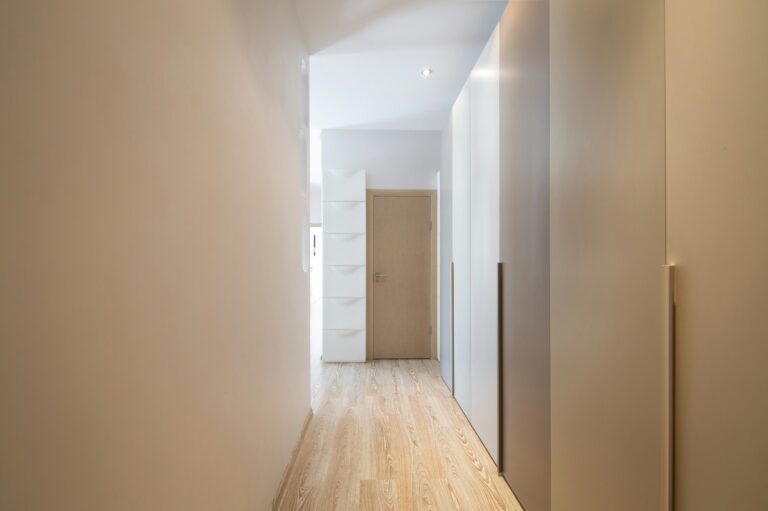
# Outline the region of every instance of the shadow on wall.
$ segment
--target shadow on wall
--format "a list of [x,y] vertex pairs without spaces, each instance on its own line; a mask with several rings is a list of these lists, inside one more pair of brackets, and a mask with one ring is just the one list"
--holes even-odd
[[[308,106],[303,104],[308,98],[300,98],[299,81],[287,79],[300,64],[300,58],[308,55],[308,50],[303,43],[298,24],[293,16],[290,8],[272,9],[274,15],[264,16],[266,0],[234,0],[232,4],[232,19],[239,31],[238,42],[243,46],[244,54],[248,56],[247,63],[250,70],[250,84],[262,94],[258,95],[263,99],[256,108],[297,108],[297,112],[290,112],[292,118]],[[280,55],[285,69],[282,79],[265,80],[264,62],[274,62],[276,55]],[[264,122],[259,128],[268,135],[273,128]],[[265,41],[280,41],[279,48],[273,44],[265,44]],[[285,27],[291,27],[290,34],[284,34]],[[262,114],[256,117],[264,119]]]
[[[322,2],[315,0],[296,0],[298,15],[303,22],[304,32],[307,36],[307,43],[310,54],[314,54],[327,51],[350,37],[383,20],[398,18],[398,22],[407,20],[408,15],[428,8],[441,7],[449,9],[461,9],[467,7],[461,2],[448,2],[440,0],[329,0]],[[409,34],[399,33],[396,41],[398,45],[407,45],[422,42],[422,31]],[[429,27],[424,28],[434,36],[435,32],[455,41],[455,36],[443,26],[436,26],[430,31]],[[507,0],[497,0],[493,3],[498,3],[500,13]],[[474,35],[466,34],[468,41],[474,40]],[[306,22],[311,19],[311,26]]]

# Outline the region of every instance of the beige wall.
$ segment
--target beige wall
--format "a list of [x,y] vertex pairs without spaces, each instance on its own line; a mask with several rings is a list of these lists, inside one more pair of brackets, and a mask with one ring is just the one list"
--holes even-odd
[[179,0],[34,2],[7,0],[0,8],[0,237],[0,508],[9,510],[268,509],[308,409],[308,274],[302,273],[299,230],[306,199],[299,196],[297,134],[299,126],[299,60],[303,50],[288,2],[264,1],[183,2]]
[[668,257],[678,268],[677,283],[678,353],[676,509],[683,511],[736,510],[753,511],[768,509],[768,486],[765,475],[768,465],[768,379],[765,366],[768,355],[767,291],[768,285],[768,108],[768,3],[758,0],[734,0],[726,4],[713,0],[677,0],[667,3],[667,166]]
[[661,295],[662,266],[665,260],[664,11],[664,0],[550,0],[551,116],[551,247],[551,393],[552,509],[558,511],[658,510],[661,500]]
[[504,476],[527,511],[545,511],[550,509],[550,461],[549,283],[549,1],[512,0],[505,11],[500,27],[500,126],[501,130],[500,163],[500,243],[503,268],[503,363],[501,461]]

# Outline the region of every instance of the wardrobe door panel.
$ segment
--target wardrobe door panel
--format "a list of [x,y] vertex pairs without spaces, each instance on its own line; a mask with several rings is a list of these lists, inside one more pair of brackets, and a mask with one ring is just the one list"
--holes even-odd
[[456,399],[466,414],[471,417],[471,358],[470,331],[471,297],[470,274],[471,254],[470,239],[471,169],[470,152],[470,87],[466,84],[452,110],[453,192],[453,231],[454,291],[454,391]]
[[676,493],[678,511],[740,510],[755,511],[768,509],[768,486],[765,475],[768,468],[768,372],[765,367],[768,356],[768,182],[768,2],[760,0],[734,0],[724,3],[712,0],[677,0],[667,3],[667,38],[668,258],[676,267],[677,336]]
[[442,133],[442,165],[440,173],[439,219],[440,225],[439,235],[440,249],[440,287],[439,298],[440,302],[439,327],[440,340],[439,344],[441,376],[448,387],[453,390],[453,291],[452,212],[453,202],[452,181],[453,177],[452,172],[452,125],[450,121]]
[[662,274],[665,261],[665,163],[664,0],[552,0],[550,4],[551,114],[550,217],[551,391],[552,510],[561,511],[647,511],[661,507],[663,406],[662,397]]
[[550,507],[550,465],[549,276],[549,10],[547,1],[510,2],[501,21],[500,40],[500,130],[502,143],[500,149],[500,244],[503,269],[503,326],[501,471],[526,511],[548,511]]
[[471,317],[470,321],[471,355],[471,423],[493,459],[498,463],[499,416],[498,410],[498,291],[499,233],[499,40],[497,29],[490,38],[470,76],[471,174],[470,226],[471,264]]

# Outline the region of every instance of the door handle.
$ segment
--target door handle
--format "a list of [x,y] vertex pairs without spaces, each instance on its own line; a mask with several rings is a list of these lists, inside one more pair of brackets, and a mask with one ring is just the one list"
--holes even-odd
[[665,393],[663,413],[665,430],[662,440],[663,452],[663,484],[662,488],[664,501],[664,511],[672,510],[674,506],[675,482],[675,448],[676,444],[675,429],[676,389],[675,381],[676,377],[675,361],[676,349],[676,267],[672,265],[664,265],[664,271],[665,291],[664,295],[665,309],[665,344],[662,357],[664,370],[663,388]]
[[375,280],[378,281],[379,281],[380,278],[385,277],[388,275],[379,272],[375,272],[373,275]]

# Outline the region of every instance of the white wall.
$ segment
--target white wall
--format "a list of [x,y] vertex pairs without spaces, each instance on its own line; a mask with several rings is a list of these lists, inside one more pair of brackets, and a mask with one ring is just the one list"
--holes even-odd
[[298,135],[302,122],[300,59],[304,51],[290,2],[71,1],[0,2],[0,84],[0,240],[0,510],[185,509],[268,510],[309,409],[308,274],[302,271],[302,218],[306,211],[306,196],[300,185]]
[[322,195],[321,191],[322,181],[322,151],[321,130],[313,128],[309,130],[309,156],[308,160],[310,184],[310,195],[309,199],[310,205],[310,222],[316,225],[322,223]]
[[367,187],[375,189],[437,189],[437,173],[441,165],[441,131],[358,130],[322,130],[322,160],[324,169],[334,169],[349,170],[365,169],[368,181]]
[[314,128],[309,129],[309,161],[310,181],[318,184],[322,182],[322,144],[321,140],[322,130]]
[[310,191],[309,201],[310,205],[310,222],[314,225],[322,224],[322,202],[321,183],[310,183],[309,191]]

